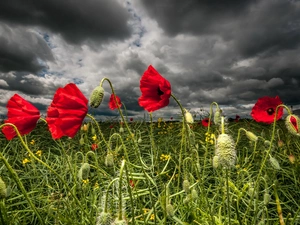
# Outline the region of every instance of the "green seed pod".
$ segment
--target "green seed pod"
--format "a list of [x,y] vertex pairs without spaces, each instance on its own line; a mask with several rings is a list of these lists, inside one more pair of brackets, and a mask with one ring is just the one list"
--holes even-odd
[[0,199],[3,199],[7,197],[7,190],[6,185],[0,176]]
[[90,169],[90,165],[87,163],[83,163],[80,169],[79,168],[78,176],[79,180],[87,180],[89,176]]
[[190,183],[186,178],[183,182],[182,187],[183,185],[183,189],[187,194],[189,191],[189,189]]
[[281,169],[280,165],[276,158],[275,158],[271,156],[270,157],[269,159],[271,164],[274,169],[279,170]]
[[96,225],[111,225],[112,223],[112,215],[109,213],[101,212],[97,218]]
[[92,92],[90,96],[89,103],[90,106],[94,108],[98,108],[102,101],[104,96],[104,90],[101,86],[97,86]]
[[80,146],[81,145],[84,145],[84,138],[82,136],[79,141]]
[[112,167],[114,164],[114,158],[113,154],[109,152],[106,156],[105,161],[105,165],[109,167]]
[[220,134],[217,139],[215,153],[216,156],[218,156],[218,161],[221,166],[226,167],[230,167],[234,166],[236,158],[236,154],[235,145],[233,140],[230,135],[224,134]]
[[288,115],[285,120],[285,124],[287,129],[291,134],[295,135],[300,136],[300,120],[298,116],[294,115]]
[[258,137],[253,133],[249,131],[247,131],[246,134],[247,138],[251,141],[256,142],[258,139]]
[[166,211],[168,216],[173,217],[174,215],[174,209],[173,205],[171,205],[170,203],[166,205]]

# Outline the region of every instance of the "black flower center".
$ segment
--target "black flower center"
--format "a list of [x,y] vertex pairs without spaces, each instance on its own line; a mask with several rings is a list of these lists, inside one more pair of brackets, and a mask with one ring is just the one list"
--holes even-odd
[[160,96],[164,94],[164,92],[160,90],[159,86],[157,89],[157,94]]
[[267,111],[268,115],[273,115],[275,111],[273,108],[268,108]]

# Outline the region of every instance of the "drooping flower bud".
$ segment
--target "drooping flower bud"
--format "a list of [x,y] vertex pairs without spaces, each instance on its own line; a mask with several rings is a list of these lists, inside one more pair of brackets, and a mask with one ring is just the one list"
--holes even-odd
[[186,178],[183,182],[182,186],[184,191],[187,193],[189,192],[189,189],[190,183]]
[[90,169],[90,165],[87,163],[83,163],[80,169],[79,168],[78,177],[80,180],[87,180],[89,176]]
[[184,109],[184,115],[186,122],[190,124],[194,123],[194,119],[192,115],[188,110]]
[[249,131],[246,131],[246,135],[249,140],[255,142],[258,140],[258,137],[253,133]]
[[218,164],[224,167],[230,167],[234,166],[236,158],[236,154],[235,145],[233,140],[231,136],[227,134],[220,134],[217,139],[216,144],[215,155],[218,156]]
[[90,96],[89,103],[90,106],[94,108],[100,107],[99,106],[101,103],[103,99],[104,95],[104,90],[101,86],[97,86],[92,92]]
[[217,108],[216,112],[214,114],[214,119],[213,117],[214,121],[215,126],[216,125],[220,125],[221,123],[222,110],[219,108]]
[[287,128],[290,133],[295,135],[300,136],[300,120],[298,116],[291,114],[286,117],[285,122]]
[[296,160],[295,156],[292,154],[291,153],[288,157],[288,158],[290,162],[290,163],[294,164]]
[[109,167],[112,167],[114,164],[114,155],[112,153],[108,153],[106,156],[105,161],[105,165]]
[[271,156],[270,157],[269,159],[271,164],[274,169],[279,170],[281,169],[280,165],[276,158],[275,158]]
[[169,203],[169,204],[166,205],[166,211],[168,216],[173,217],[174,215],[174,209],[173,205]]

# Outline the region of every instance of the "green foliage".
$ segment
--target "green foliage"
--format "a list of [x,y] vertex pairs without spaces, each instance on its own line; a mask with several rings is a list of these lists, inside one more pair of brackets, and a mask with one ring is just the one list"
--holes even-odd
[[[0,224],[14,225],[25,224],[40,224],[39,215],[45,224],[88,224],[213,224],[278,224],[281,215],[286,224],[300,224],[300,138],[288,133],[282,120],[275,125],[275,134],[272,125],[259,124],[249,120],[241,120],[237,123],[233,122],[227,124],[225,131],[233,137],[237,154],[236,162],[233,168],[213,167],[212,162],[215,152],[214,138],[220,134],[219,127],[212,125],[208,130],[196,121],[192,125],[174,121],[162,121],[150,123],[140,121],[123,124],[114,121],[98,123],[89,122],[73,139],[65,138],[56,141],[52,139],[46,125],[40,123],[32,133],[23,137],[33,156],[17,137],[8,142],[2,134],[0,138],[0,176],[6,186],[6,197],[0,200]],[[250,132],[258,138],[249,138],[243,130]],[[96,144],[97,148],[92,151],[91,144]],[[6,160],[14,173],[5,165]],[[282,213],[277,210],[279,205]],[[23,184],[24,190],[20,189]]]

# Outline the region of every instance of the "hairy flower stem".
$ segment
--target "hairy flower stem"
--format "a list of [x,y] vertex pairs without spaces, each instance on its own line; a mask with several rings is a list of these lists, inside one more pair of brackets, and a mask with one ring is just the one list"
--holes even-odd
[[120,171],[119,180],[119,202],[118,217],[119,220],[122,220],[123,213],[122,208],[122,186],[123,176],[123,172],[125,165],[126,161],[124,160],[122,160]]
[[[45,224],[44,221],[37,210],[34,204],[33,204],[24,187],[23,184],[15,171],[11,166],[4,156],[3,156],[1,152],[0,153],[0,158],[4,163],[6,167],[15,181],[19,189],[20,189],[28,203],[33,211],[36,215],[38,219],[41,224]],[[3,125],[9,125],[8,122],[7,124],[3,124],[2,126],[0,126],[0,129],[4,126]],[[18,135],[18,132],[17,133]]]
[[266,162],[269,157],[270,153],[272,149],[272,145],[275,138],[276,129],[276,125],[278,109],[283,106],[286,110],[287,108],[288,113],[290,113],[290,109],[284,105],[281,104],[276,107],[274,119],[273,126],[272,134],[270,142],[269,148],[266,152],[261,164],[261,166],[255,182],[254,189],[253,193],[251,195],[248,207],[247,208],[243,218],[243,224],[246,224],[246,216],[248,213],[251,207],[252,202],[255,194],[255,190],[256,190],[259,184],[259,180],[263,171],[263,169],[265,166]]
[[280,200],[277,192],[277,187],[276,182],[274,186],[273,184],[274,189],[275,201],[276,199],[277,212],[279,217],[279,221],[280,225],[285,225],[284,219],[283,218],[282,209],[280,204]]
[[[134,135],[130,129],[126,120],[125,119],[123,114],[120,108],[121,107],[116,108],[118,109],[119,115],[120,115],[123,122],[124,123],[127,130],[132,141],[133,147],[135,151],[138,156],[140,163],[146,168],[144,169],[149,169],[147,165],[145,164],[140,155],[138,146],[134,139]],[[108,78],[106,78],[106,77],[102,79],[100,83],[100,86],[102,86],[104,81],[107,81],[109,84],[112,91],[112,93],[114,96],[114,100],[115,100],[117,104],[117,101],[115,95],[114,89],[111,82]]]
[[[2,125],[1,124],[0,129],[4,126],[12,126],[14,129],[24,148],[26,149],[30,156],[47,168],[54,174],[56,175],[61,182],[65,187],[70,194],[74,199],[78,205],[81,209],[81,210],[85,215],[91,224],[91,215],[85,211],[80,202],[73,192],[70,188],[69,186],[57,172],[51,168],[48,164],[44,162],[36,156],[35,155],[29,148],[24,141],[20,133],[15,125],[10,123],[6,123]],[[14,172],[12,168],[11,168],[13,172]],[[41,223],[44,224],[44,222]],[[2,153],[0,156],[1,157]],[[26,193],[25,189],[24,190]],[[22,186],[22,183],[21,184]]]
[[229,179],[228,168],[226,168],[226,184],[227,200],[227,210],[229,222],[228,224],[230,225],[231,223],[231,212],[230,205],[229,190]]
[[[152,159],[152,164],[153,166],[156,160],[157,154],[157,153],[155,144],[153,134],[153,119],[152,112],[149,113],[150,119],[150,138],[152,149],[151,147],[152,153],[151,155],[154,156],[150,159]],[[154,157],[154,161],[153,159]]]
[[184,137],[188,137],[188,129],[187,131],[186,126],[188,126],[186,122],[184,110],[181,104],[173,94],[171,94],[171,97],[175,100],[179,107],[180,107],[183,118],[182,136],[181,143],[180,151],[179,156],[178,174],[178,183],[177,188],[179,191],[180,185],[181,169],[182,163],[183,153],[186,153],[187,146],[186,145],[186,138]]

